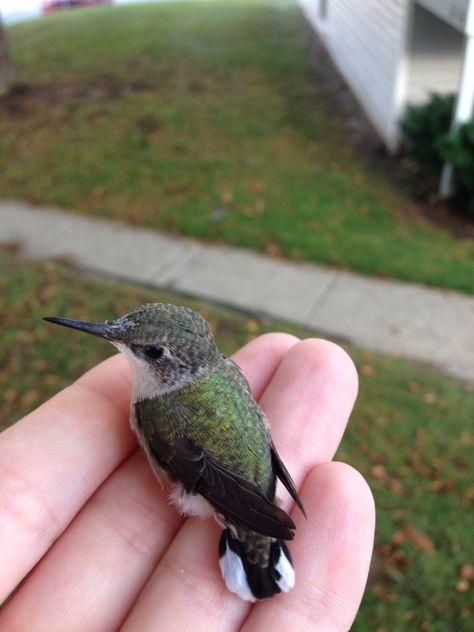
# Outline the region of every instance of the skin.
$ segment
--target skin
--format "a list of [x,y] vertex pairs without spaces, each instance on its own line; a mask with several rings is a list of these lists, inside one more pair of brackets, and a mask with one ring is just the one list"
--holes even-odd
[[[22,582],[0,612],[0,629],[5,632],[63,632],[104,631],[145,632],[162,629],[227,632],[276,629],[336,631],[350,630],[365,587],[372,550],[375,516],[372,495],[362,476],[348,465],[331,461],[342,436],[357,394],[357,376],[352,362],[340,347],[316,338],[302,341],[285,334],[266,334],[248,344],[234,355],[271,423],[273,439],[300,492],[308,517],[306,521],[295,507],[291,514],[298,528],[291,549],[297,576],[295,589],[252,606],[225,590],[218,567],[217,544],[220,530],[212,520],[182,519],[168,503],[143,456],[138,450],[128,424],[130,384],[129,370],[123,358],[116,355],[98,366],[0,436],[0,603]],[[292,506],[287,494],[281,493],[286,511]]]

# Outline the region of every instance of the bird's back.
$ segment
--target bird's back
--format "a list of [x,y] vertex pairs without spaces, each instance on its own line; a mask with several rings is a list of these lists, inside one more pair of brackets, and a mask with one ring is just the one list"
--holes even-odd
[[270,448],[270,439],[266,417],[253,399],[247,382],[235,363],[223,358],[221,362],[205,377],[156,398],[138,403],[146,425],[142,430],[147,434],[155,435],[154,445],[161,444],[164,451],[178,438],[186,437],[195,445],[202,448],[211,460],[224,469],[249,481],[266,497],[273,500],[275,485],[275,477],[272,466]]

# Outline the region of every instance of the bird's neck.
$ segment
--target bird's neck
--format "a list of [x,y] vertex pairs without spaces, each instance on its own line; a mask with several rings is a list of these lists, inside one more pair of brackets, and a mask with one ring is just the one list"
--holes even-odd
[[154,370],[144,361],[137,358],[129,348],[124,345],[120,350],[127,359],[132,375],[132,404],[140,401],[152,399],[178,390],[195,381],[205,377],[215,368],[214,364],[208,367],[204,366],[195,374],[185,374],[166,383],[161,381]]

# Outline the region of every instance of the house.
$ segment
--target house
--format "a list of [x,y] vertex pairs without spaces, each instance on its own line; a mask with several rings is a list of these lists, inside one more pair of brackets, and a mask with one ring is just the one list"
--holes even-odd
[[390,151],[396,151],[400,142],[400,121],[408,104],[420,104],[429,98],[430,93],[459,93],[453,126],[472,118],[474,95],[474,0],[350,0],[298,0],[305,15],[320,36],[339,70],[351,88],[370,120]]

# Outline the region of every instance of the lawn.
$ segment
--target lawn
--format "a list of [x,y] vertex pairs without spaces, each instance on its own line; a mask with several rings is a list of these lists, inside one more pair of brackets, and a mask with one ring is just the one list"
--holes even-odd
[[[359,468],[367,478],[375,495],[378,512],[374,570],[354,631],[383,630],[389,631],[422,630],[438,632],[467,630],[473,615],[473,581],[472,534],[474,530],[474,481],[472,472],[474,391],[431,370],[406,361],[364,351],[345,345],[359,368],[361,387],[358,402],[337,457]],[[212,323],[222,351],[228,354],[253,337],[268,330],[286,330],[306,338],[311,333],[278,323],[263,323],[255,317],[171,295],[87,278],[54,263],[35,264],[23,262],[10,255],[0,255],[0,279],[2,338],[0,353],[0,425],[15,421],[111,352],[111,348],[97,339],[72,335],[65,330],[51,330],[51,326],[41,320],[43,315],[57,314],[93,320],[103,320],[121,315],[146,301],[164,301],[179,302],[200,310]]]
[[391,277],[474,292],[474,239],[460,239],[419,219],[412,199],[390,178],[385,168],[379,168],[348,140],[348,130],[313,54],[294,1],[217,0],[205,2],[177,3],[81,10],[16,25],[8,29],[12,53],[23,87],[0,105],[0,197],[22,198],[38,204],[49,204],[91,215],[103,216],[208,240],[222,241],[296,259],[312,260],[375,275]]

